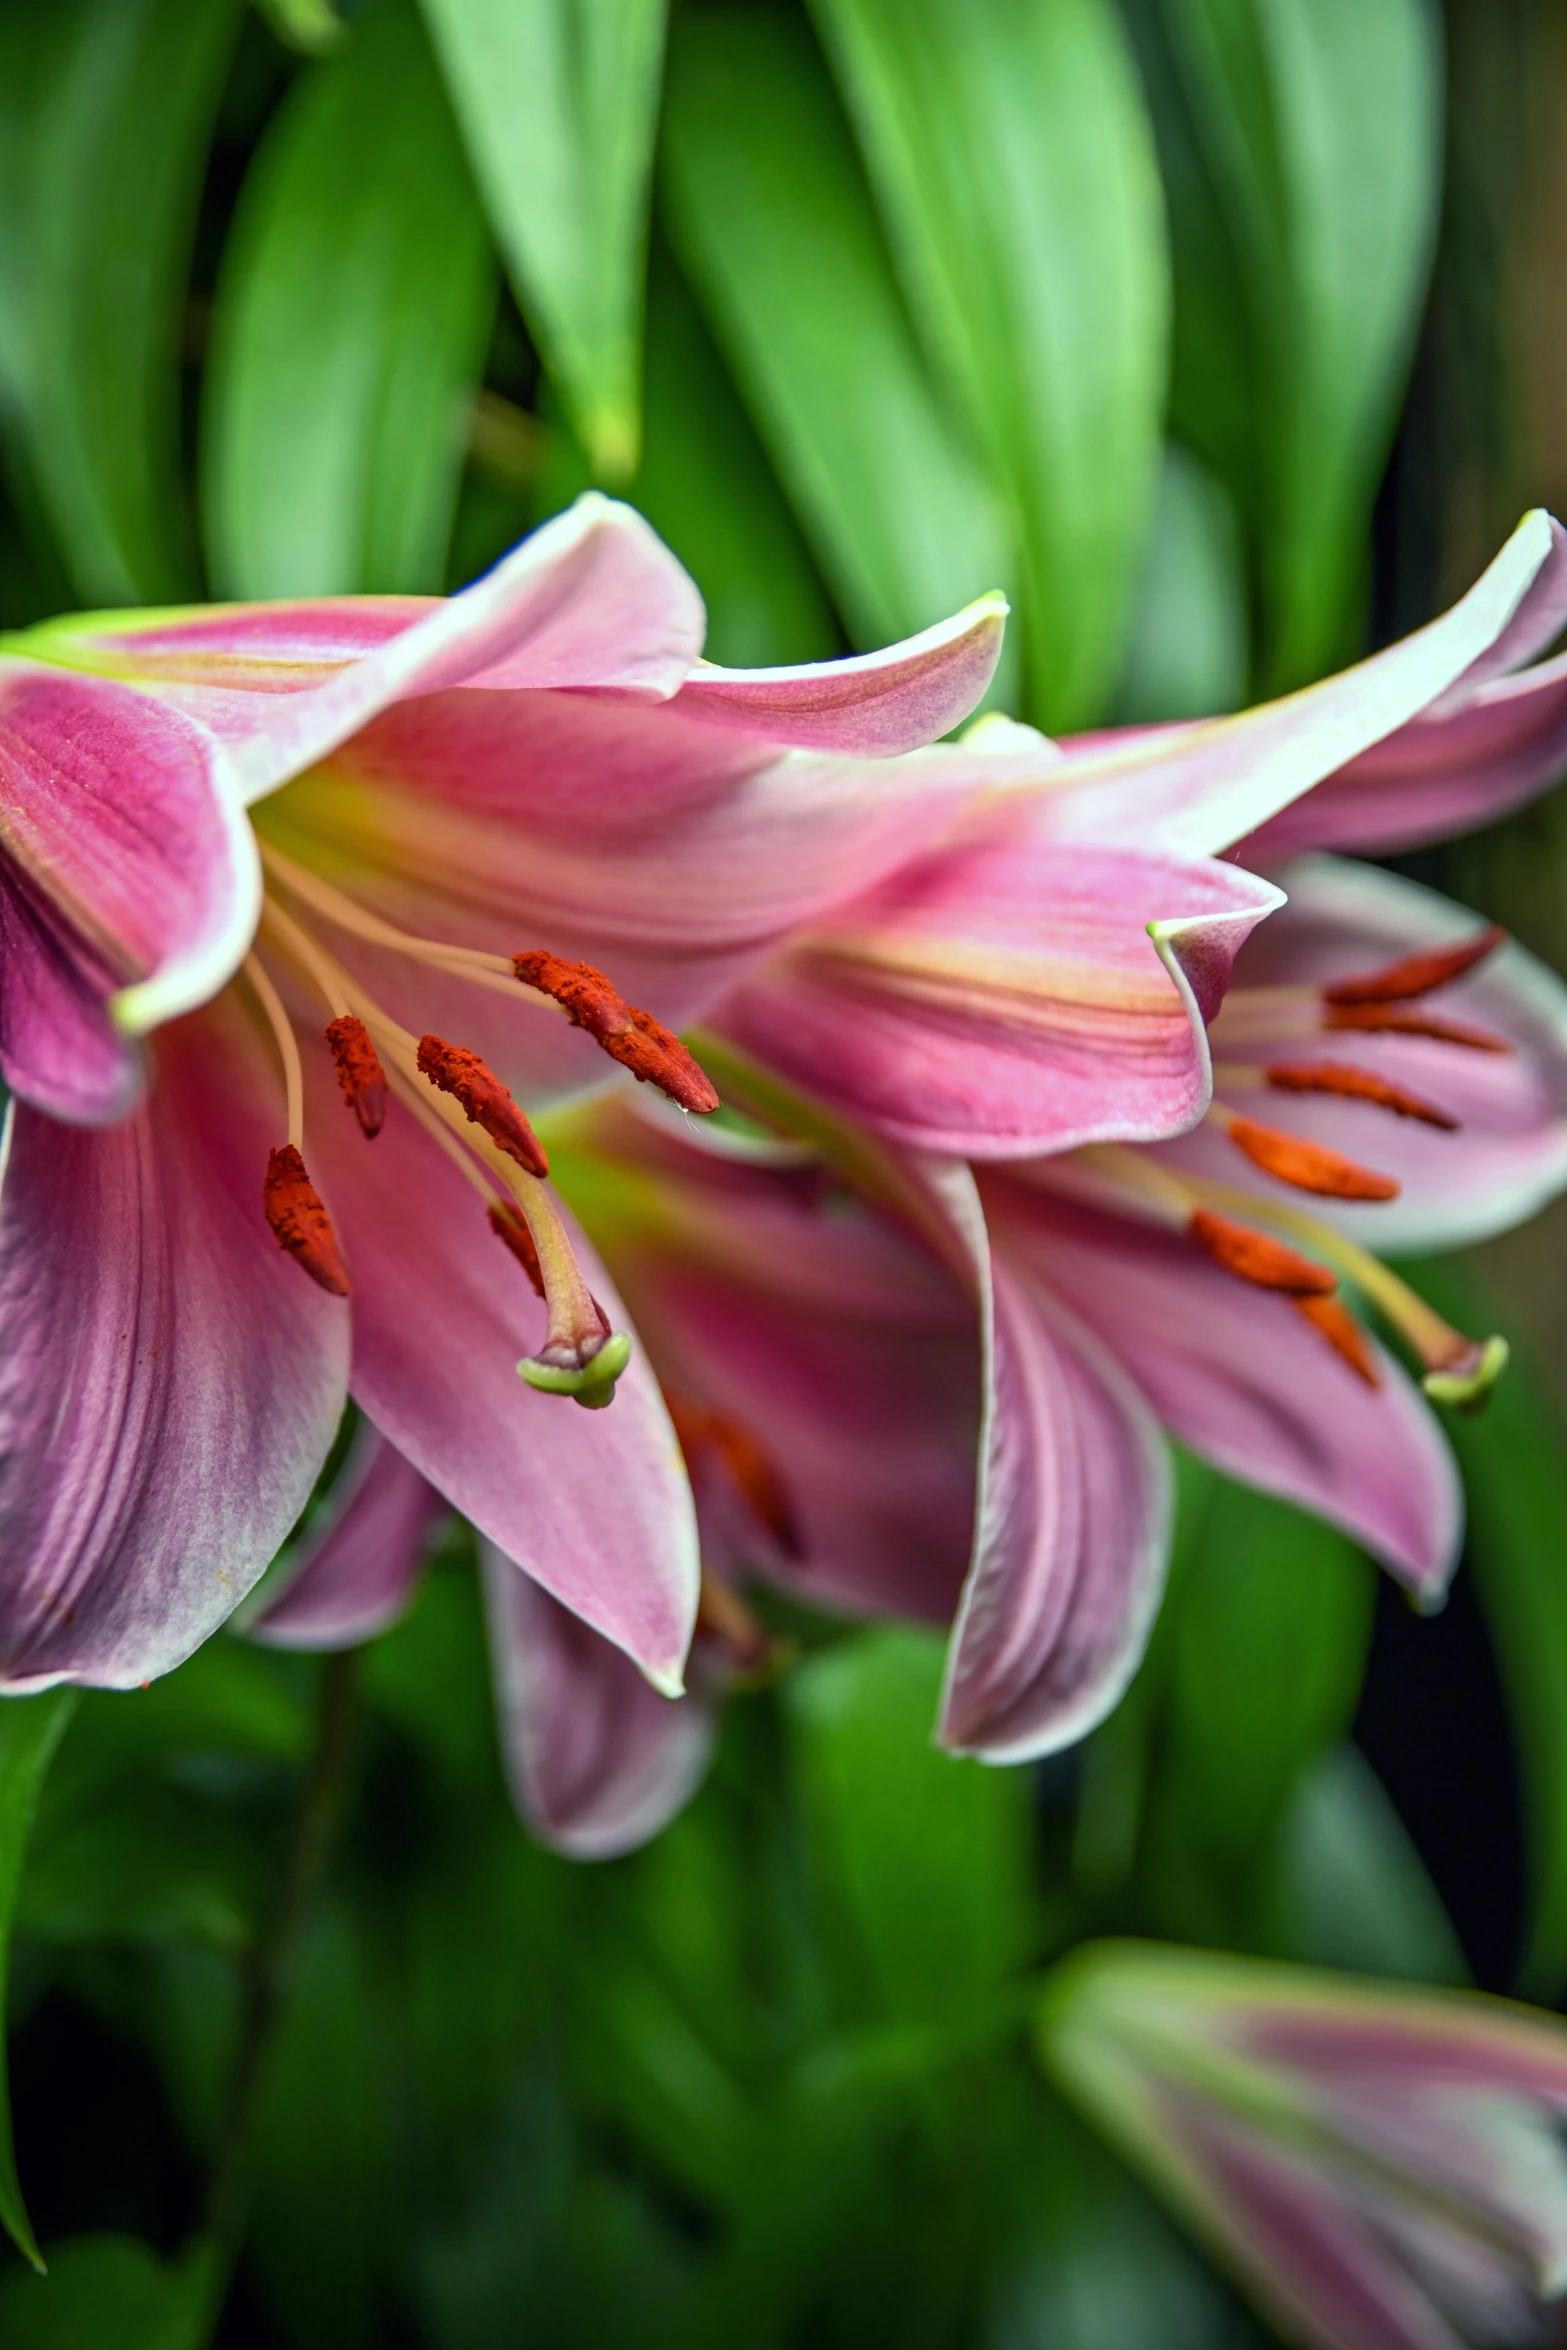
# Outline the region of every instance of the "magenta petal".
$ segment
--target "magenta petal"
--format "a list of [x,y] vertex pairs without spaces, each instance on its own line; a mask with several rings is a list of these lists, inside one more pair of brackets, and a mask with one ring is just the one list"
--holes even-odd
[[0,1679],[13,1690],[65,1679],[124,1688],[171,1669],[221,1624],[261,1574],[307,1501],[342,1410],[349,1350],[348,1309],[316,1288],[276,1247],[259,1206],[275,1107],[242,1022],[227,1002],[160,1035],[155,1049],[156,1081],[145,1103],[119,1124],[99,1131],[59,1126],[26,1106],[15,1107],[0,1213]]
[[446,1504],[420,1474],[367,1420],[361,1427],[329,1497],[329,1514],[302,1544],[287,1583],[273,1601],[245,1625],[249,1636],[268,1645],[324,1651],[356,1646],[378,1635],[401,1615],[409,1601]]
[[[382,1135],[368,1145],[344,1109],[324,1051],[310,1054],[309,1164],[331,1208],[355,1283],[353,1393],[378,1428],[441,1494],[539,1581],[664,1685],[678,1687],[697,1602],[698,1561],[690,1491],[655,1379],[638,1349],[608,1409],[592,1412],[526,1387],[514,1366],[543,1336],[543,1311],[522,1273],[490,1231],[482,1202],[396,1099]],[[630,1326],[612,1286],[585,1243],[578,1243],[589,1282],[617,1329]]]
[[1284,1297],[1251,1287],[1213,1264],[1183,1237],[999,1178],[987,1179],[986,1200],[1008,1257],[1064,1301],[1114,1354],[1171,1432],[1229,1474],[1298,1503],[1341,1526],[1426,1600],[1439,1597],[1456,1565],[1462,1526],[1462,1496],[1451,1455],[1433,1416],[1393,1362],[1378,1350],[1383,1385],[1372,1391]]
[[955,616],[891,648],[835,661],[760,671],[727,670],[704,662],[695,669],[679,695],[679,711],[718,726],[785,744],[856,756],[886,756],[931,743],[960,723],[978,703],[987,688],[1000,653],[1007,611],[1004,598],[991,594]]
[[1075,1325],[1027,1264],[988,1260],[983,1217],[966,1169],[931,1167],[931,1182],[974,1266],[987,1322],[988,1391],[974,1553],[951,1642],[939,1732],[943,1745],[999,1762],[1020,1761],[1059,1749],[1081,1737],[1113,1708],[1137,1667],[1156,1613],[1168,1554],[1172,1493],[1167,1451],[1140,1394],[1088,1333]]
[[253,935],[261,895],[255,846],[220,748],[202,729],[124,686],[23,661],[0,660],[0,1071],[13,1092],[57,1117],[93,1123],[123,1115],[139,1093],[143,1071],[132,1037],[210,997],[232,973]]
[[1283,899],[1234,867],[1142,856],[1131,850],[1073,849],[1013,837],[1003,814],[904,864],[889,880],[815,924],[718,1009],[713,1024],[817,1099],[911,1147],[970,1157],[1016,1156],[1107,1140],[1136,1141],[1179,1132],[1202,1114],[1211,1093],[1205,1020],[1219,1008],[1233,958],[1257,922]]
[[1560,657],[1515,676],[1497,678],[1443,717],[1421,715],[1342,766],[1306,795],[1276,815],[1241,844],[1240,852],[1253,864],[1268,864],[1302,849],[1320,847],[1383,854],[1450,837],[1494,821],[1555,783],[1567,768],[1567,657]]
[[1567,626],[1567,533],[1557,519],[1547,515],[1550,537],[1549,552],[1506,626],[1486,652],[1457,679],[1428,714],[1434,717],[1467,704],[1484,685],[1517,671],[1547,651]]
[[604,1859],[629,1851],[654,1837],[689,1799],[705,1774],[714,1734],[713,1706],[700,1694],[675,1700],[654,1691],[625,1654],[556,1601],[504,1554],[486,1542],[482,1556],[491,1650],[507,1771],[518,1809],[540,1839],[577,1859]]

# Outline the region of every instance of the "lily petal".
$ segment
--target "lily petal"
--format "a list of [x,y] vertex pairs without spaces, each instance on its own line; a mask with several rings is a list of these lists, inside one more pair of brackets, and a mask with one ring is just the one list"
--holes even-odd
[[1162,1590],[1174,1501],[1168,1455],[1150,1410],[1110,1356],[1012,1253],[992,1261],[983,1211],[967,1168],[929,1161],[926,1178],[972,1268],[985,1327],[986,1401],[973,1555],[951,1640],[938,1734],[943,1745],[997,1762],[1022,1761],[1070,1745],[1113,1710],[1143,1654]]
[[[1291,902],[1247,948],[1237,975],[1240,990],[1217,1026],[1212,1046],[1222,1069],[1320,1057],[1354,1063],[1436,1105],[1459,1122],[1451,1133],[1334,1097],[1234,1090],[1234,1106],[1386,1172],[1402,1185],[1398,1198],[1371,1207],[1323,1201],[1324,1218],[1380,1253],[1465,1246],[1522,1222],[1567,1186],[1567,986],[1517,945],[1508,944],[1433,1000],[1433,1010],[1506,1039],[1511,1052],[1479,1052],[1419,1036],[1350,1031],[1271,1044],[1257,1036],[1245,989],[1282,986],[1312,990],[1419,950],[1438,949],[1472,938],[1478,926],[1471,914],[1419,885],[1373,868],[1321,857],[1299,861],[1283,875]],[[1243,1163],[1211,1124],[1159,1149],[1159,1156],[1188,1171],[1233,1183]],[[1280,1199],[1296,1197],[1246,1165],[1243,1180]]]
[[[1501,643],[1544,569],[1555,561],[1554,525],[1542,509],[1529,513],[1478,582],[1449,612],[1384,651],[1301,692],[1231,717],[1063,745],[1065,757],[1040,765],[1041,827],[1060,840],[1116,841],[1181,856],[1214,855],[1245,839],[1324,779],[1425,711]],[[1002,753],[995,760],[997,782],[1030,782],[1027,755]]]
[[244,1018],[229,1000],[162,1033],[156,1045],[157,1081],[142,1106],[106,1130],[61,1127],[25,1105],[15,1106],[0,1211],[0,1538],[7,1567],[0,1588],[0,1685],[18,1691],[68,1679],[129,1688],[177,1665],[223,1622],[264,1570],[306,1502],[340,1417],[348,1370],[349,1317],[280,1254],[261,1215],[260,1188],[278,1113]]
[[828,662],[768,670],[728,670],[702,661],[693,671],[679,697],[680,711],[715,725],[790,745],[855,756],[887,756],[936,741],[968,716],[982,698],[999,658],[1008,607],[1003,595],[985,595],[948,620],[884,650]]
[[1004,818],[991,817],[902,866],[887,881],[805,930],[712,1015],[712,1025],[830,1107],[914,1148],[976,1158],[1028,1155],[1098,1140],[1143,1140],[1180,1131],[1202,1115],[1211,1093],[1206,1021],[1219,1009],[1234,955],[1281,895],[1235,868],[1084,847],[1065,857],[1054,844],[1014,838]]
[[699,1694],[674,1701],[654,1691],[625,1654],[554,1599],[491,1543],[480,1545],[491,1649],[507,1772],[519,1811],[540,1839],[577,1859],[604,1859],[632,1850],[658,1833],[689,1799],[706,1771],[714,1735],[713,1707]]
[[438,1494],[369,1421],[363,1423],[331,1493],[329,1514],[301,1546],[290,1577],[276,1599],[245,1625],[249,1637],[268,1645],[321,1652],[357,1646],[389,1627],[408,1606],[445,1505]]
[[221,747],[197,725],[122,686],[19,661],[0,660],[0,1069],[11,1091],[57,1118],[94,1123],[122,1116],[139,1096],[143,1072],[131,1038],[208,999],[234,971],[254,932],[261,896],[255,845]]
[[1381,1386],[1371,1391],[1285,1299],[1235,1280],[1179,1236],[1000,1175],[986,1179],[985,1198],[1007,1257],[1062,1300],[1114,1355],[1170,1432],[1229,1474],[1302,1505],[1350,1532],[1427,1602],[1438,1600],[1457,1562],[1462,1530],[1462,1492],[1449,1449],[1433,1416],[1390,1357],[1377,1350]]
[[[343,1105],[324,1049],[307,1056],[310,1167],[327,1199],[355,1282],[353,1392],[375,1425],[441,1494],[548,1590],[630,1655],[659,1686],[677,1689],[695,1615],[699,1578],[694,1513],[675,1438],[651,1371],[637,1349],[608,1410],[590,1412],[529,1389],[516,1375],[517,1358],[539,1342],[543,1309],[489,1229],[481,1202],[398,1102],[376,1142],[367,1145]],[[617,1328],[629,1327],[612,1286],[585,1243],[577,1242],[588,1282]]]

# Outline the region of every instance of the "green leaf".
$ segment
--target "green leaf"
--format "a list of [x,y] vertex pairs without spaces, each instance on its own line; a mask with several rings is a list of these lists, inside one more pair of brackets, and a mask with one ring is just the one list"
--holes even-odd
[[496,233],[525,315],[598,475],[618,483],[634,470],[638,456],[642,283],[665,13],[664,0],[424,0],[425,11]]
[[1114,709],[1118,723],[1142,723],[1204,716],[1236,709],[1245,700],[1248,666],[1248,614],[1242,536],[1232,501],[1224,485],[1174,442],[1167,449],[1157,508],[1135,601]]
[[[1199,363],[1178,372],[1178,396],[1212,386],[1225,417],[1248,405],[1261,424],[1255,487],[1264,590],[1271,623],[1270,683],[1289,685],[1317,672],[1353,644],[1361,608],[1370,510],[1387,454],[1432,250],[1440,188],[1441,70],[1439,17],[1429,0],[1161,0],[1208,185],[1204,192],[1182,174],[1172,184],[1172,201],[1207,217],[1176,245],[1214,252],[1216,218],[1228,230],[1247,315],[1253,382],[1237,387],[1233,322],[1222,319],[1231,263],[1219,260],[1220,287],[1197,295],[1222,344],[1210,369]],[[1225,436],[1178,398],[1178,421],[1205,453]]]
[[864,1965],[874,2007],[900,2020],[955,2020],[987,1999],[1027,1957],[1037,1928],[1031,1888],[1031,1800],[1029,1776],[943,1755],[930,1744],[942,1677],[943,1646],[934,1636],[907,1628],[860,1633],[814,1657],[793,1675],[787,1690],[793,1767],[816,1868],[831,1906],[847,1928]]
[[244,598],[368,591],[440,591],[469,415],[495,303],[495,276],[483,217],[420,22],[410,5],[391,0],[359,24],[344,56],[303,73],[263,142],[245,185],[220,284],[204,417],[204,507],[210,566],[218,593]]
[[[24,1854],[43,1782],[56,1747],[77,1702],[76,1691],[62,1688],[34,1698],[9,1700],[0,1710],[0,2019],[4,2016],[9,1953]],[[0,2065],[0,2221],[33,2266],[41,2270],[43,2265],[22,2198],[16,2164],[5,2066]]]
[[329,0],[256,0],[260,11],[283,41],[308,56],[328,55],[341,46],[347,36],[344,23]]
[[666,115],[664,186],[672,241],[727,357],[855,642],[870,647],[909,634],[1005,582],[1012,568],[1002,507],[933,387],[900,296],[866,185],[827,73],[802,26],[770,9],[704,9],[684,19],[672,48]]
[[[1567,1622],[1567,1439],[1561,1410],[1542,1371],[1510,1331],[1515,1346],[1508,1371],[1491,1391],[1483,1414],[1445,1416],[1444,1425],[1460,1461],[1468,1505],[1466,1561],[1493,1643],[1521,1767],[1530,1879],[1530,1915],[1517,1988],[1526,1997],[1553,2004],[1567,1981]],[[1400,1268],[1443,1314],[1465,1329],[1496,1328],[1494,1303],[1478,1279],[1459,1265],[1421,1263]]]
[[1436,1889],[1374,1770],[1353,1747],[1345,1745],[1323,1756],[1303,1774],[1282,1826],[1278,1897],[1279,1955],[1335,1970],[1431,1984],[1461,1985],[1468,1979],[1463,1953]]
[[179,476],[179,354],[186,267],[210,135],[236,20],[235,0],[61,0],[0,10],[0,411],[11,455],[48,520],[79,596],[91,604],[173,599],[191,591],[194,576]]
[[200,2350],[204,2337],[205,2281],[193,2265],[166,2263],[141,2241],[124,2235],[98,2234],[71,2238],[54,2250],[47,2279],[18,2270],[0,2282],[0,2338],[9,2350],[122,2350]]
[[1032,713],[1050,730],[1084,725],[1100,713],[1114,680],[1157,483],[1166,372],[1168,265],[1154,142],[1118,17],[1108,0],[814,0],[814,9],[857,126],[903,280],[930,352],[968,413],[1021,518],[1027,675]]

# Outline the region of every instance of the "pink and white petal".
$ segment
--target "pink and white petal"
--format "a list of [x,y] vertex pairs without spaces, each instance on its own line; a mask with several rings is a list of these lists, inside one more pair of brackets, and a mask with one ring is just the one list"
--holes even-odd
[[139,1095],[144,1071],[132,1039],[210,998],[233,973],[254,932],[261,896],[255,845],[221,747],[198,726],[123,686],[22,660],[0,659],[0,1071],[14,1093],[56,1117],[89,1124],[122,1116]]
[[[1473,914],[1414,883],[1373,868],[1326,858],[1299,861],[1282,876],[1291,902],[1244,951],[1232,1011],[1218,1021],[1211,1044],[1222,1072],[1256,1062],[1334,1060],[1359,1065],[1416,1094],[1461,1121],[1453,1133],[1333,1097],[1234,1089],[1226,1096],[1236,1108],[1356,1158],[1401,1182],[1398,1199],[1373,1205],[1321,1202],[1328,1220],[1379,1252],[1463,1246],[1522,1222],[1567,1186],[1567,988],[1551,971],[1512,943],[1433,999],[1432,1010],[1500,1035],[1513,1049],[1487,1053],[1425,1038],[1347,1031],[1277,1042],[1249,1041],[1253,1017],[1243,991],[1251,986],[1317,988],[1416,952],[1447,947],[1472,937],[1480,926]],[[1231,1183],[1239,1180],[1281,1199],[1294,1196],[1239,1158],[1220,1130],[1210,1124],[1159,1150],[1173,1165]],[[1227,1021],[1241,1022],[1233,1048],[1226,1036]]]
[[1012,1256],[992,1258],[983,1210],[967,1168],[929,1161],[926,1178],[971,1266],[984,1322],[986,1395],[973,1554],[951,1639],[938,1733],[944,1746],[997,1762],[1023,1761],[1057,1750],[1082,1737],[1114,1708],[1141,1660],[1162,1590],[1171,1530],[1172,1483],[1167,1450],[1142,1396],[1096,1340]]
[[113,667],[195,715],[228,742],[244,798],[251,802],[321,759],[395,701],[452,688],[587,688],[658,701],[675,694],[699,652],[706,623],[699,593],[675,558],[634,510],[590,492],[538,530],[469,590],[422,607],[406,599],[342,599],[307,605],[243,606],[194,613],[100,616],[97,626],[54,624],[36,635],[39,652]]
[[714,1737],[713,1705],[703,1693],[674,1700],[654,1690],[627,1656],[555,1600],[493,1544],[483,1543],[481,1549],[492,1663],[507,1773],[519,1812],[542,1841],[579,1860],[606,1859],[632,1850],[654,1837],[684,1806],[705,1776]]
[[1514,676],[1495,679],[1445,716],[1421,715],[1343,766],[1240,843],[1236,853],[1253,865],[1268,866],[1303,849],[1324,848],[1381,855],[1460,834],[1493,822],[1556,783],[1567,769],[1567,655]]
[[[324,1049],[307,1056],[307,1158],[332,1213],[355,1284],[352,1392],[377,1427],[442,1496],[564,1603],[620,1647],[660,1686],[678,1689],[695,1613],[699,1578],[695,1524],[688,1483],[656,1382],[639,1348],[606,1411],[591,1412],[526,1387],[514,1365],[543,1338],[543,1308],[487,1224],[483,1204],[402,1103],[395,1100],[383,1133],[367,1145],[345,1109]],[[576,1242],[591,1287],[617,1328],[628,1327],[620,1302],[589,1247]]]
[[996,782],[1034,791],[1041,834],[1064,841],[1117,842],[1186,857],[1217,854],[1252,835],[1326,777],[1419,716],[1501,641],[1554,550],[1553,525],[1538,509],[1527,517],[1470,592],[1444,616],[1356,666],[1272,704],[1181,729],[1157,728],[1061,746],[1067,755],[1030,777],[1027,755],[996,757]]
[[1182,1236],[1090,1207],[1051,1190],[998,1177],[986,1179],[985,1198],[1008,1258],[1063,1301],[1116,1357],[1169,1432],[1232,1476],[1299,1504],[1341,1527],[1369,1549],[1424,1602],[1438,1602],[1457,1562],[1462,1530],[1462,1494],[1451,1454],[1432,1414],[1392,1360],[1377,1350],[1382,1385],[1372,1391],[1285,1298],[1249,1286],[1212,1263]]
[[1450,688],[1429,714],[1436,717],[1466,705],[1483,686],[1518,671],[1548,652],[1567,626],[1567,533],[1556,518],[1548,515],[1551,538],[1550,551],[1506,628],[1489,648]]
[[156,1081],[144,1102],[115,1127],[63,1128],[24,1104],[13,1108],[0,1220],[0,1686],[17,1692],[63,1680],[130,1688],[179,1664],[229,1616],[284,1541],[318,1477],[344,1403],[350,1317],[280,1253],[261,1215],[261,1181],[282,1111],[243,1013],[230,998],[162,1033],[154,1049]]
[[680,711],[713,725],[777,743],[855,757],[887,756],[932,743],[965,719],[983,697],[999,658],[1008,608],[1004,596],[990,593],[950,618],[893,647],[839,660],[771,670],[734,670],[703,662],[694,669],[677,699]]
[[806,930],[717,1010],[712,1025],[829,1106],[912,1148],[978,1158],[1026,1155],[1100,1140],[1143,1140],[1180,1131],[1204,1113],[1211,1091],[1205,1020],[1218,1011],[1235,953],[1281,894],[1230,867],[1084,847],[1064,856],[1056,846],[1010,839],[1007,826],[986,819],[904,865],[879,887]]
[[960,1283],[899,1227],[829,1188],[819,1167],[780,1172],[702,1153],[620,1112],[600,1113],[618,1165],[637,1169],[643,1181],[622,1206],[602,1184],[600,1237],[663,1379],[681,1401],[717,1413],[765,1459],[781,1498],[788,1539],[702,1477],[703,1537],[717,1565],[773,1577],[816,1604],[945,1622],[956,1604],[972,1535],[979,1368],[974,1310]]
[[388,1628],[408,1606],[446,1505],[418,1471],[366,1420],[362,1424],[328,1499],[327,1514],[302,1543],[285,1586],[266,1608],[245,1623],[248,1636],[270,1646],[326,1651],[358,1646]]

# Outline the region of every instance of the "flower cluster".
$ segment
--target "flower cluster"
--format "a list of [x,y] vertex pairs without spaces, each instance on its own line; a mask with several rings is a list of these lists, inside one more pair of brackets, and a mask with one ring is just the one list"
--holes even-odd
[[[996,598],[889,652],[794,670],[729,672],[701,661],[701,601],[676,562],[630,511],[590,496],[463,595],[87,616],[13,638],[0,668],[1,1069],[14,1097],[0,1236],[0,1667],[11,1690],[69,1678],[124,1687],[171,1668],[234,1612],[301,1516],[352,1393],[366,1426],[293,1578],[250,1628],[304,1646],[361,1639],[404,1604],[438,1513],[461,1510],[483,1538],[499,1694],[518,1799],[543,1834],[579,1853],[619,1851],[656,1829],[700,1774],[715,1697],[767,1654],[742,1585],[763,1578],[825,1606],[951,1622],[941,1740],[998,1761],[1049,1752],[1102,1718],[1134,1669],[1159,1599],[1171,1514],[1166,1435],[1346,1526],[1425,1602],[1439,1599],[1460,1539],[1457,1477],[1429,1404],[1477,1400],[1504,1350],[1442,1323],[1375,1252],[1474,1237],[1524,1215],[1567,1179],[1567,992],[1520,951],[1416,887],[1324,852],[1399,847],[1468,825],[1543,786],[1567,756],[1567,667],[1539,663],[1567,607],[1567,541],[1536,513],[1451,613],[1352,671],[1240,717],[1051,743],[996,716],[943,743],[985,694],[1005,616]],[[1412,1355],[1424,1397],[1365,1317]]]

